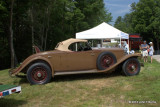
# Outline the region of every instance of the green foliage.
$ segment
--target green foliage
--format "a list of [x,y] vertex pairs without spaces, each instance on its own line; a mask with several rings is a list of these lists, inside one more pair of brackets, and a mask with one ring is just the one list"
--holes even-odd
[[77,5],[76,6],[80,8],[81,11],[82,9],[82,12],[85,16],[84,21],[86,21],[88,23],[89,27],[89,28],[99,24],[103,22],[107,22],[111,21],[112,17],[111,18],[111,13],[107,13],[109,12],[105,9],[104,5],[103,0],[75,0],[77,1]]
[[[15,52],[17,57],[16,57],[19,63],[21,62],[27,57],[32,54],[32,45],[37,45],[42,51],[54,49],[55,45],[59,42],[66,39],[75,37],[75,33],[78,32],[88,29],[95,26],[104,21],[106,22],[110,22],[112,18],[110,13],[108,13],[108,10],[105,10],[103,0],[33,0],[14,0],[13,15],[13,32]],[[8,68],[10,63],[9,44],[10,46],[9,35],[10,9],[11,1],[9,0],[0,0],[0,14],[1,12],[0,21],[0,48],[1,52],[0,61],[0,69],[7,68]],[[5,61],[3,60],[6,59]]]
[[[1,22],[0,20],[0,26],[3,26],[3,22],[4,20],[7,16],[7,8],[5,6],[5,2],[2,0],[0,0],[0,14],[1,14],[0,18]],[[0,34],[4,33],[4,31],[3,27],[0,27]]]
[[0,0],[0,70],[1,68],[1,67],[5,66],[9,66],[10,61],[9,48],[9,44],[7,39],[8,35],[6,35],[7,33],[5,32],[9,30],[7,30],[8,24],[7,19],[9,15],[7,14],[9,13],[7,9],[6,4],[4,1],[5,0]]
[[131,14],[127,14],[123,17],[119,16],[116,20],[114,26],[115,27],[118,29],[127,33],[131,33],[132,32],[133,33],[134,32],[132,26],[131,27],[132,15]]
[[134,6],[136,7],[132,9],[133,11],[134,12],[130,13],[134,15],[132,23],[133,23],[133,27],[136,32],[141,34],[141,36],[145,39],[149,41],[155,41],[157,45],[156,46],[157,49],[159,50],[160,31],[160,26],[159,28],[160,22],[160,1],[158,0],[141,0]]
[[136,4],[137,3],[132,3],[131,8],[131,13],[125,15],[120,22],[118,17],[117,19],[118,23],[115,23],[115,27],[116,27],[125,32],[132,33],[139,33],[145,40],[150,41],[156,42],[155,45],[156,43],[155,47],[159,50],[160,32],[160,1],[158,0],[141,0]]

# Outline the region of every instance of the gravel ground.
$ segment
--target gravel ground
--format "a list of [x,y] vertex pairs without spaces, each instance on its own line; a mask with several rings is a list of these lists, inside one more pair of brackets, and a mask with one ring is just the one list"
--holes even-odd
[[153,55],[153,58],[159,62],[160,62],[160,55]]

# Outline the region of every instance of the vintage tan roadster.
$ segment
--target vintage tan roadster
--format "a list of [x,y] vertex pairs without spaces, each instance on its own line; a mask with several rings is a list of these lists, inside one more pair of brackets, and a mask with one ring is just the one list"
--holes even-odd
[[109,48],[93,49],[91,48],[86,40],[74,39],[72,38],[58,43],[54,50],[50,51],[42,52],[37,51],[37,53],[28,57],[28,58],[24,60],[22,64],[18,67],[9,71],[10,75],[15,76],[15,75],[19,75],[19,73],[25,73],[29,82],[32,84],[43,84],[48,83],[51,79],[53,77],[56,75],[74,74],[87,73],[95,73],[104,72],[109,73],[113,71],[118,67],[120,66],[122,68],[122,72],[127,76],[131,76],[139,74],[140,70],[140,64],[138,60],[136,59],[141,55],[135,54],[131,54],[129,55],[125,54],[123,49],[119,48]]

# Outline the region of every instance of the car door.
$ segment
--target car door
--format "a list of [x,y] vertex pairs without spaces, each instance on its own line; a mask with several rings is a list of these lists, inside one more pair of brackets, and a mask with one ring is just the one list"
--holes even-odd
[[85,51],[73,52],[67,52],[60,55],[60,64],[61,68],[59,68],[59,71],[73,71],[86,70],[95,69],[96,67],[96,56],[95,58],[96,54],[95,56],[96,53],[94,51],[90,50],[89,51]]

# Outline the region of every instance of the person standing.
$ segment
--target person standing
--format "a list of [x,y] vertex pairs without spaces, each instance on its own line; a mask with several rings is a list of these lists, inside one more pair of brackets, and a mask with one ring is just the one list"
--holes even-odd
[[141,44],[142,53],[143,59],[144,57],[144,62],[147,62],[148,54],[147,48],[148,50],[149,48],[149,47],[146,43],[146,41],[144,41],[144,44]]
[[152,57],[154,52],[153,43],[151,41],[149,44],[150,46],[149,51],[149,55],[151,58],[151,64],[152,62]]
[[129,47],[126,41],[122,41],[121,45],[122,43],[122,46],[123,50],[124,48],[125,53],[129,54]]

